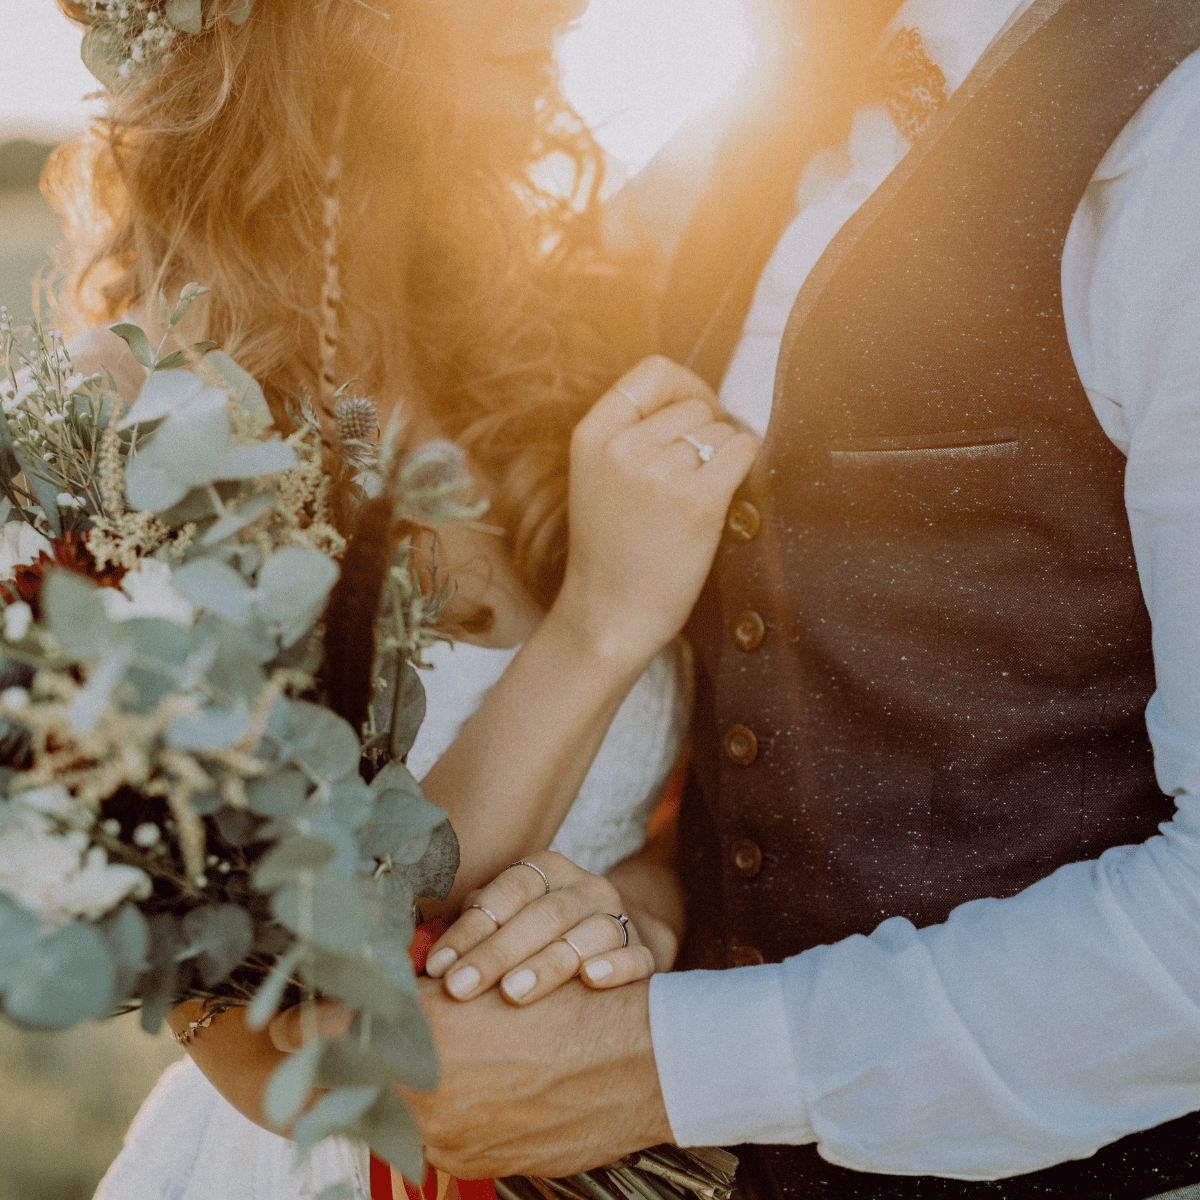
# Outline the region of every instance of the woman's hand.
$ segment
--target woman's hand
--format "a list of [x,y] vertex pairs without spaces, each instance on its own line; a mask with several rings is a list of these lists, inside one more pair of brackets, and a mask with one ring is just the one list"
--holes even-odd
[[655,928],[660,923],[644,914],[623,921],[622,896],[606,878],[587,872],[556,852],[544,851],[506,869],[486,887],[469,895],[461,916],[431,948],[425,969],[430,976],[443,978],[447,993],[458,1000],[471,1000],[500,981],[500,991],[512,1004],[529,1005],[578,975],[590,988],[610,988],[648,977],[657,969],[668,969],[670,961],[658,963],[650,944],[658,941],[660,956],[673,959],[675,939],[671,932]]
[[549,618],[568,620],[586,645],[614,658],[644,664],[682,629],[710,568],[732,495],[749,470],[759,447],[756,439],[720,418],[713,393],[698,376],[662,357],[653,357],[640,363],[594,405],[576,428],[571,444],[568,559],[564,585]]

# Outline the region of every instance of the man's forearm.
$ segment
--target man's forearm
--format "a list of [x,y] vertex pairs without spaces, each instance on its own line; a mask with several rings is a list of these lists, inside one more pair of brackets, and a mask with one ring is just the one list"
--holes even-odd
[[601,1165],[627,1153],[671,1139],[651,1045],[647,982],[595,993],[574,982],[525,1010],[507,1005],[495,990],[465,1005],[448,998],[436,981],[422,981],[421,998],[438,1046],[442,1074],[438,1087],[433,1093],[405,1093],[417,1112],[429,1162],[464,1179],[530,1174],[558,1177]]

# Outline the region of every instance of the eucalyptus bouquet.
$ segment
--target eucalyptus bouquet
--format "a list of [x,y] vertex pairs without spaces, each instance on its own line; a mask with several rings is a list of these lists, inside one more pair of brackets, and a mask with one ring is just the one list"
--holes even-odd
[[[417,1128],[392,1084],[433,1087],[437,1066],[409,958],[416,895],[446,896],[457,865],[457,845],[443,811],[428,803],[403,760],[425,709],[415,664],[433,639],[448,589],[419,586],[396,530],[477,515],[458,450],[438,442],[402,457],[352,437],[342,450],[340,493],[386,512],[395,550],[375,579],[366,678],[387,677],[386,697],[349,722],[330,708],[322,615],[338,610],[339,560],[354,557],[331,518],[333,478],[312,404],[297,396],[287,437],[276,432],[261,388],[211,342],[163,355],[136,325],[114,326],[149,374],[135,404],[124,404],[111,377],[77,375],[60,335],[17,331],[0,309],[0,765],[0,1005],[11,1021],[54,1030],[136,1006],[151,1033],[182,1000],[205,1001],[204,1024],[218,1007],[245,1004],[247,1024],[262,1028],[281,1004],[335,995],[356,1012],[349,1037],[321,1038],[310,1004],[307,1042],[272,1077],[264,1103],[269,1120],[293,1131],[302,1152],[333,1131],[359,1138],[414,1179],[423,1171]],[[173,307],[159,297],[169,331],[205,289],[190,284]],[[329,1089],[302,1113],[314,1085]]]

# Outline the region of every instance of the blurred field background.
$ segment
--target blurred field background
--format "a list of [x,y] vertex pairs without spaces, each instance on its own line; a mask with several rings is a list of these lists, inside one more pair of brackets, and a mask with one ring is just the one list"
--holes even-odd
[[[120,1147],[125,1128],[161,1071],[183,1053],[166,1034],[153,1039],[140,1031],[135,1014],[54,1034],[24,1032],[0,1019],[0,1200],[89,1200],[100,1177]],[[49,254],[59,238],[59,219],[38,192],[37,179],[50,145],[19,138],[0,145],[0,300],[19,321],[28,321],[33,313],[33,280],[49,263]]]
[[[21,1032],[0,1018],[0,1200],[90,1200],[97,1183],[118,1150],[129,1121],[163,1069],[183,1053],[166,1034],[150,1039],[131,1015],[57,1034]],[[637,170],[683,121],[706,108],[744,67],[748,50],[736,0],[593,0],[589,12],[560,47],[565,89],[618,166],[617,177]],[[39,172],[54,143],[77,132],[98,105],[81,98],[96,85],[78,61],[78,35],[58,13],[53,0],[0,0],[0,226],[0,300],[21,323],[34,313],[34,281],[41,272],[51,279],[51,253],[60,235],[60,221],[37,190]],[[43,293],[41,314],[50,328],[55,324]]]

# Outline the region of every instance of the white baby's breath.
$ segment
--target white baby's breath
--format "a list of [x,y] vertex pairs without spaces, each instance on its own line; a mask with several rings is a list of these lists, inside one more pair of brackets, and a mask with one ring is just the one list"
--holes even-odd
[[110,588],[101,589],[99,594],[110,620],[121,621],[137,618],[159,618],[184,626],[190,626],[196,617],[192,604],[171,584],[171,571],[168,565],[153,559],[143,559],[122,578],[120,591]]
[[30,564],[37,560],[42,551],[51,553],[51,542],[24,521],[12,521],[0,527],[0,578],[11,579],[17,566]]
[[128,898],[146,898],[151,891],[150,878],[138,868],[121,864],[110,864],[103,848],[89,845],[88,834],[75,830],[59,834],[45,814],[24,804],[24,797],[5,806],[4,824],[0,827],[0,888],[39,918],[47,930],[56,929],[75,919],[98,920]]
[[10,641],[18,641],[25,637],[33,618],[32,610],[26,602],[20,601],[8,606],[4,612],[4,637]]

